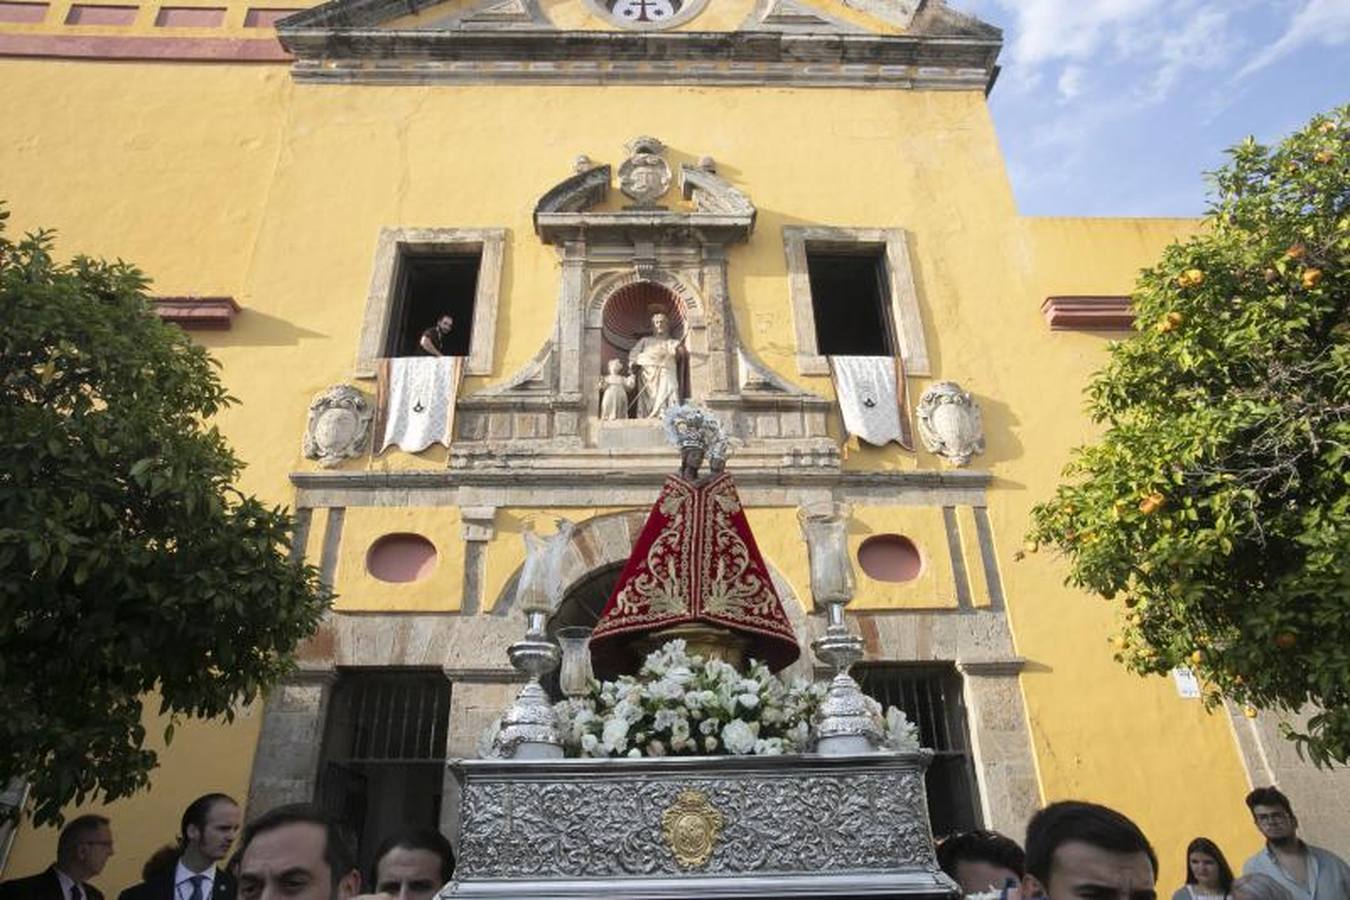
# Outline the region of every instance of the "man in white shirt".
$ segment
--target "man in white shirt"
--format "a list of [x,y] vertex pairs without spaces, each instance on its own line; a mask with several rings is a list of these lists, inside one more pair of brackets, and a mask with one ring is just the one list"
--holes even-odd
[[216,866],[227,857],[241,826],[241,812],[236,802],[226,794],[212,793],[198,798],[187,807],[180,821],[179,854],[174,870],[149,879],[123,891],[118,900],[234,900],[236,889],[234,877]]
[[1297,835],[1298,821],[1286,796],[1273,786],[1252,790],[1244,800],[1252,813],[1254,822],[1266,840],[1266,846],[1244,863],[1243,874],[1266,874],[1287,890],[1295,900],[1345,900],[1350,897],[1350,868],[1344,860],[1327,850],[1304,843]]
[[109,820],[105,817],[93,814],[80,816],[68,822],[58,836],[57,859],[54,865],[36,875],[0,883],[0,900],[103,900],[103,893],[87,881],[99,875],[113,853],[113,841]]

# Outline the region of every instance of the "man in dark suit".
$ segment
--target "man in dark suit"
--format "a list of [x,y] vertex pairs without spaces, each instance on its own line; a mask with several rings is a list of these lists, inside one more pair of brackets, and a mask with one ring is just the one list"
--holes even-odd
[[87,881],[100,873],[113,853],[113,839],[108,818],[91,814],[77,817],[69,822],[59,833],[56,864],[36,875],[0,883],[0,900],[103,900],[103,894]]
[[179,854],[174,868],[131,887],[121,893],[119,900],[234,900],[236,889],[235,879],[229,873],[217,868],[217,864],[227,857],[241,826],[241,812],[235,801],[225,794],[211,793],[198,798],[187,807],[180,821]]

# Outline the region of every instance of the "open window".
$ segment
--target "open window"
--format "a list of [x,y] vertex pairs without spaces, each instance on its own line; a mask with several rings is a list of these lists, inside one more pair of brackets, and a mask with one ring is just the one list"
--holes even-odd
[[492,375],[496,322],[506,233],[505,229],[384,228],[380,232],[357,356],[356,377],[374,378],[381,358],[421,355],[417,345],[423,332],[434,325],[442,312],[449,312],[455,323],[447,342],[446,355],[465,357],[464,373],[470,375]]
[[889,356],[894,354],[883,249],[864,244],[858,252],[822,251],[807,249],[807,263],[816,336],[816,352],[822,355]]
[[797,341],[798,372],[809,375],[829,375],[829,355],[901,356],[908,375],[928,376],[931,372],[910,261],[903,230],[882,228],[787,227],[783,229],[788,271],[788,284]]
[[383,356],[390,357],[423,355],[419,343],[424,332],[435,325],[442,315],[449,315],[455,323],[452,331],[445,336],[441,351],[448,356],[469,356],[474,315],[474,305],[481,262],[480,253],[459,253],[455,254],[406,254],[398,261],[399,276]]

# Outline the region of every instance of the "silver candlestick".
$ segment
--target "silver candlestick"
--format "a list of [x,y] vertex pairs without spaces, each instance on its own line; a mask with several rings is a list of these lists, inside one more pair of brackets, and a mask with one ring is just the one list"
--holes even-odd
[[825,755],[843,755],[872,752],[880,745],[882,736],[860,687],[849,674],[849,668],[864,655],[862,639],[850,632],[845,622],[844,611],[854,594],[855,582],[847,541],[847,524],[851,510],[847,504],[835,502],[818,502],[800,508],[798,516],[808,548],[812,594],[816,603],[825,605],[827,620],[825,636],[811,643],[817,658],[835,671],[825,699],[817,711],[813,725],[815,751]]
[[527,627],[524,639],[511,644],[508,650],[511,665],[529,679],[502,717],[502,724],[494,743],[497,754],[504,758],[527,759],[555,759],[564,757],[562,741],[556,727],[553,707],[540,683],[540,678],[558,666],[562,652],[545,634],[546,611],[538,610],[526,611]]

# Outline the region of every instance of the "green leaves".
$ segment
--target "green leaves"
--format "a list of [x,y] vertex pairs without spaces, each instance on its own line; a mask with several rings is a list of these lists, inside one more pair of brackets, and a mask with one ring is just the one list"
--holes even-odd
[[1350,106],[1320,117],[1273,149],[1249,139],[1230,151],[1230,163],[1212,176],[1214,199],[1202,234],[1166,249],[1157,265],[1141,273],[1133,298],[1138,333],[1110,348],[1110,359],[1086,390],[1090,415],[1105,428],[1099,442],[1078,449],[1053,499],[1034,508],[1030,541],[1056,546],[1069,560],[1069,583],[1121,602],[1117,659],[1139,673],[1160,673],[1181,664],[1197,669],[1206,686],[1206,700],[1277,709],[1321,708],[1304,733],[1290,735],[1314,761],[1350,760],[1350,426]]
[[225,717],[285,673],[295,644],[314,630],[329,600],[313,569],[288,562],[292,522],[287,512],[238,494],[231,486],[243,466],[208,419],[231,402],[212,360],[179,329],[160,322],[146,304],[146,277],[128,264],[77,257],[66,265],[53,260],[51,232],[32,233],[14,244],[0,232],[0,518],[0,691],[7,713],[0,720],[0,782],[16,775],[31,781],[37,822],[58,821],[63,805],[124,796],[145,787],[157,757],[144,748],[144,697],[156,692],[172,722],[184,716]]

